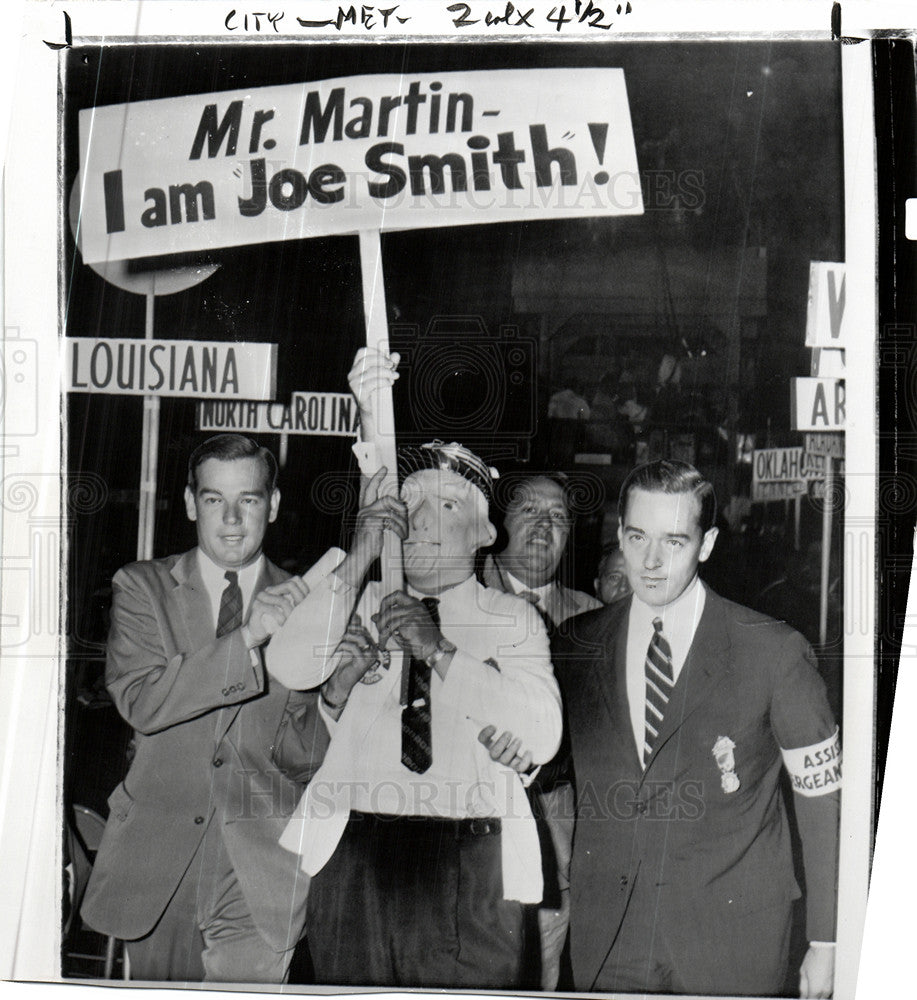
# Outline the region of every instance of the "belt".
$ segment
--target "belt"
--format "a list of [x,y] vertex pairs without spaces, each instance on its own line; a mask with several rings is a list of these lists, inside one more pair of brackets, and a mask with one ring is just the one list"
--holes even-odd
[[374,825],[389,828],[408,825],[410,829],[418,830],[423,829],[450,836],[457,840],[495,835],[501,833],[502,827],[501,819],[497,817],[479,817],[456,819],[433,817],[409,816],[369,813],[351,810],[351,822],[368,822]]

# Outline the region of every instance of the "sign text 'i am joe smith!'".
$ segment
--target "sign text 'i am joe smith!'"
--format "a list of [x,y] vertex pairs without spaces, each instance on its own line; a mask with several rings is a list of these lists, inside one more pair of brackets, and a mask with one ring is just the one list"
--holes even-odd
[[143,395],[208,398],[217,396],[229,400],[272,400],[276,391],[277,344],[230,342],[178,341],[147,339],[66,338],[65,381],[66,391],[122,395]]
[[641,214],[644,210],[623,69],[481,70],[438,74],[360,76],[90,108],[80,112],[81,251],[87,263],[325,235],[565,217]]

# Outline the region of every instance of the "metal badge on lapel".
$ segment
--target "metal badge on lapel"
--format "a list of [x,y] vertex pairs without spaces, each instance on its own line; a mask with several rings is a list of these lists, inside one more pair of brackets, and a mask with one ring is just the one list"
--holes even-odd
[[721,786],[724,793],[730,794],[738,790],[740,786],[740,780],[735,772],[735,761],[733,752],[736,744],[727,736],[719,736],[712,749],[712,753],[721,772]]

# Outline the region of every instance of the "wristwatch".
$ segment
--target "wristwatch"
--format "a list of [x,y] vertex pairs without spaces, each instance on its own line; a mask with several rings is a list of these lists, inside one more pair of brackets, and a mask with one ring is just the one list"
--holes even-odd
[[430,668],[434,668],[443,658],[456,652],[457,647],[447,639],[441,636],[437,642],[436,647],[433,652],[426,657],[425,661]]

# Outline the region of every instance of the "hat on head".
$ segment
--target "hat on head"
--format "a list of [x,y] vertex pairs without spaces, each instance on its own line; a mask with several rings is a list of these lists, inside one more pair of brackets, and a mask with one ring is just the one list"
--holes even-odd
[[398,457],[398,466],[402,481],[415,472],[430,470],[450,471],[464,477],[481,492],[489,505],[493,502],[493,481],[499,477],[498,470],[487,465],[482,459],[456,441],[448,444],[438,440],[416,447],[399,448]]

